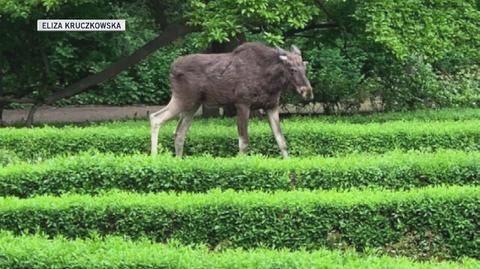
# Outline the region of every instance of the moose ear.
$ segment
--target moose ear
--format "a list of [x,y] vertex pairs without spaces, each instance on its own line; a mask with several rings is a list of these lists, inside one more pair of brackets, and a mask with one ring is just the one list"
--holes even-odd
[[277,46],[275,46],[276,48],[277,54],[280,56],[285,55],[286,57],[287,53],[284,49],[283,49]]
[[281,48],[277,46],[276,47],[277,53],[279,57],[279,59],[283,61],[284,62],[288,61],[287,52]]
[[301,51],[300,50],[297,46],[293,45],[292,44],[290,51],[298,55],[301,55]]

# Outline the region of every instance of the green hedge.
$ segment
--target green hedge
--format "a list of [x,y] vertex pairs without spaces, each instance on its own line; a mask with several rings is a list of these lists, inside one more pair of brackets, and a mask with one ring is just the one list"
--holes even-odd
[[378,122],[378,123],[390,121],[459,121],[480,119],[480,109],[476,108],[444,108],[442,109],[422,109],[413,111],[397,112],[385,112],[361,114],[334,116],[320,116],[318,120],[323,120],[329,122],[338,122],[361,123],[369,123]]
[[43,232],[49,235],[62,234],[69,238],[85,237],[93,232],[101,235],[118,234],[135,238],[146,236],[158,242],[174,239],[186,244],[205,243],[213,248],[234,247],[244,247],[249,248],[261,246],[280,248],[285,247],[293,249],[304,248],[311,249],[327,246],[331,247],[350,246],[362,251],[366,248],[379,247],[429,256],[454,257],[466,256],[480,259],[480,187],[456,187],[455,186],[418,189],[398,192],[369,190],[340,193],[332,191],[297,191],[268,193],[256,192],[213,191],[205,194],[140,194],[113,192],[97,197],[85,195],[67,195],[60,197],[41,196],[29,199],[21,199],[13,197],[0,198],[0,228],[18,233],[28,233]]
[[34,269],[61,268],[83,268],[87,269],[128,268],[169,268],[208,269],[257,268],[287,268],[308,269],[312,268],[335,269],[356,269],[360,268],[379,269],[389,268],[404,269],[472,269],[480,267],[480,262],[470,259],[464,259],[461,263],[445,262],[414,262],[404,257],[370,256],[360,255],[350,250],[343,252],[338,251],[318,250],[312,252],[279,250],[256,249],[251,251],[246,251],[238,249],[234,250],[229,249],[213,252],[204,247],[187,247],[172,243],[167,245],[159,244],[154,244],[145,240],[135,242],[117,237],[109,237],[104,240],[77,240],[71,241],[61,238],[49,240],[41,236],[29,236],[15,237],[3,231],[0,235],[0,268],[30,268]]
[[[382,153],[396,148],[403,149],[422,149],[435,150],[441,148],[468,150],[480,149],[480,120],[471,120],[459,122],[423,122],[419,121],[360,124],[340,123],[333,124],[311,119],[292,118],[284,121],[282,125],[292,156],[335,155],[357,152],[369,152]],[[149,152],[149,125],[145,122],[129,122],[82,128],[71,127],[59,128],[47,127],[43,128],[23,129],[6,128],[0,130],[0,148],[12,150],[24,158],[50,157],[54,155],[78,152],[93,148],[103,152],[124,153]],[[212,154],[219,156],[229,156],[236,155],[238,151],[238,144],[235,124],[233,120],[205,120],[194,123],[186,142],[186,153],[191,155]],[[273,156],[279,156],[279,151],[266,121],[253,121],[250,127],[251,152]],[[171,150],[173,148],[172,133],[174,126],[173,122],[164,127],[161,131],[160,143]]]
[[408,153],[394,152],[382,155],[355,155],[339,158],[293,158],[285,160],[256,157],[220,158],[206,157],[192,157],[181,159],[168,156],[153,157],[142,155],[118,156],[112,154],[84,153],[71,157],[64,157],[52,159],[39,164],[19,164],[6,167],[0,170],[0,196],[26,197],[42,194],[59,194],[70,192],[95,194],[115,188],[129,191],[146,192],[175,191],[204,192],[214,188],[242,190],[282,190],[305,189],[342,189],[372,187],[391,189],[406,189],[431,185],[480,185],[480,152],[442,151],[435,153],[426,153],[412,152]]

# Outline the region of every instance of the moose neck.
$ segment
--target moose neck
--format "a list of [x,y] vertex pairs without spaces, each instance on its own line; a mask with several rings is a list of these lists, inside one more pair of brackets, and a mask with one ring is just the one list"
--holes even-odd
[[290,87],[286,74],[284,67],[281,63],[277,63],[267,67],[268,69],[267,73],[268,71],[269,77],[268,75],[269,80],[265,82],[265,90],[273,94],[273,93],[277,93]]

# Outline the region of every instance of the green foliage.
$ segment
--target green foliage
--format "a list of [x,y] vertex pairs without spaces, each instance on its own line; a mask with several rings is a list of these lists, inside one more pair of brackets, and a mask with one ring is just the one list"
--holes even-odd
[[[480,143],[480,120],[432,122],[417,121],[403,122],[370,123],[362,125],[347,123],[327,123],[310,118],[293,118],[283,121],[282,126],[292,156],[303,156],[322,155],[333,156],[356,152],[383,153],[397,148],[403,150],[419,149],[429,151],[445,149],[478,150]],[[96,149],[101,152],[124,153],[149,152],[150,138],[149,123],[140,121],[138,122],[116,123],[82,128],[76,127],[53,128],[49,127],[26,129],[5,128],[0,130],[0,147],[16,152],[23,159],[47,158],[58,154],[72,154],[90,149]],[[227,120],[211,120],[195,121],[187,137],[185,150],[187,155],[213,154],[217,156],[237,156],[238,148],[237,135],[234,120]],[[278,156],[279,152],[266,121],[250,121],[250,153],[272,156]],[[173,149],[172,133],[175,123],[172,122],[163,126],[159,138],[160,143],[169,150]]]
[[480,66],[476,65],[471,65],[462,68],[451,73],[443,73],[439,78],[439,82],[441,86],[445,92],[447,105],[450,104],[457,104],[460,106],[478,106],[480,103]]
[[403,1],[380,1],[371,0],[367,1],[358,1],[358,6],[354,14],[360,25],[365,27],[366,38],[382,45],[398,58],[404,60],[411,55],[424,55],[433,60],[440,59],[450,52],[461,51],[465,56],[476,57],[480,56],[477,49],[480,45],[480,39],[472,37],[480,36],[480,11],[476,5],[475,1],[438,0],[432,1],[417,0]]
[[452,102],[447,102],[446,93],[440,84],[435,73],[430,64],[425,62],[423,58],[418,56],[412,57],[407,58],[404,63],[395,62],[390,60],[377,62],[374,71],[378,76],[379,83],[383,86],[377,93],[382,98],[384,106],[387,110],[404,109],[412,110],[422,108],[435,107],[452,104]]
[[357,111],[361,103],[366,99],[360,88],[362,87],[363,77],[361,71],[364,60],[364,58],[359,51],[350,50],[347,55],[356,54],[353,61],[346,58],[340,49],[318,46],[308,50],[304,54],[304,58],[308,61],[309,65],[308,76],[314,90],[315,100],[324,104],[326,114],[332,114],[336,111]]
[[283,43],[282,30],[290,28],[298,29],[306,26],[309,21],[315,16],[319,14],[319,9],[308,0],[295,0],[297,1],[277,0],[219,0],[215,1],[193,0],[188,0],[192,8],[188,14],[191,24],[201,26],[202,28],[202,33],[198,40],[198,44],[203,47],[213,41],[218,41],[222,42],[229,41],[231,37],[243,32],[249,32],[254,31],[261,32],[265,40],[273,44],[279,44]]
[[112,268],[186,268],[197,269],[210,268],[214,269],[249,268],[293,268],[302,269],[312,268],[335,269],[352,269],[363,268],[376,269],[385,268],[408,269],[473,269],[480,266],[479,262],[471,259],[464,259],[460,263],[446,262],[428,262],[416,263],[402,257],[397,258],[360,255],[350,250],[344,252],[330,251],[322,249],[311,252],[299,251],[256,249],[252,251],[247,251],[238,249],[213,252],[202,246],[189,247],[179,246],[175,241],[168,244],[154,244],[146,240],[132,241],[110,235],[105,240],[93,239],[69,241],[59,236],[52,241],[41,235],[16,237],[9,233],[3,231],[0,235],[0,252],[2,256],[0,266],[6,268],[83,268],[87,269]]
[[[244,34],[252,41],[260,40],[270,44],[301,43],[304,54],[311,63],[308,74],[314,85],[316,101],[324,103],[327,112],[357,112],[361,103],[369,98],[382,101],[381,107],[391,110],[415,109],[424,107],[479,106],[480,92],[478,67],[480,56],[478,52],[480,29],[480,14],[477,2],[448,0],[373,1],[253,0],[206,0],[109,2],[95,0],[61,1],[57,0],[21,1],[4,0],[0,4],[0,35],[10,42],[0,42],[0,70],[3,89],[2,95],[28,96],[41,99],[62,88],[103,69],[115,60],[131,52],[156,36],[159,31],[170,22],[182,17],[187,18],[190,24],[200,26],[202,31],[173,45],[164,48],[132,68],[78,96],[60,101],[55,105],[78,104],[165,104],[170,96],[168,74],[170,63],[180,55],[197,52],[214,42],[228,42],[233,37]],[[36,33],[35,28],[36,18],[127,18],[128,31],[121,33]],[[289,96],[284,98],[285,102],[301,103],[298,99]]]
[[412,153],[390,153],[383,155],[368,155],[362,154],[339,158],[294,158],[287,160],[271,159],[256,157],[225,159],[208,157],[188,158],[184,160],[167,156],[152,157],[143,155],[117,156],[110,154],[94,154],[90,152],[67,158],[57,158],[38,164],[16,164],[0,170],[0,196],[10,196],[27,197],[44,194],[60,194],[69,192],[95,194],[115,188],[127,191],[148,192],[176,191],[203,192],[216,188],[242,190],[252,190],[339,189],[362,188],[407,189],[432,185],[480,185],[480,154],[449,151],[432,154]]
[[441,109],[420,109],[413,111],[369,113],[353,115],[347,115],[327,116],[317,117],[316,120],[330,122],[344,122],[361,124],[364,123],[382,123],[390,121],[458,121],[471,120],[480,118],[480,109],[468,108],[445,108]]
[[[132,52],[154,38],[158,35],[158,26],[152,15],[152,9],[145,3],[131,2],[105,3],[101,1],[81,1],[74,4],[63,4],[47,10],[37,6],[27,7],[32,9],[27,17],[16,16],[4,10],[6,19],[0,22],[0,34],[11,42],[0,42],[0,54],[5,55],[0,62],[0,73],[5,74],[2,78],[3,95],[29,95],[41,100],[58,89],[71,84],[93,73],[99,72],[110,65],[114,61]],[[132,68],[122,72],[113,79],[92,88],[88,93],[84,93],[67,100],[62,100],[55,105],[78,104],[137,104],[141,103],[154,104],[166,103],[170,97],[170,90],[168,76],[170,65],[179,55],[187,53],[193,48],[192,41],[187,40],[163,48]],[[61,32],[36,32],[36,18],[85,18],[85,13],[90,18],[125,18],[128,26],[128,31],[111,33],[105,32]],[[35,47],[37,49],[17,49],[23,46]]]
[[25,19],[36,16],[41,12],[48,13],[59,9],[68,5],[78,7],[79,5],[91,3],[104,3],[104,1],[98,0],[35,0],[26,0],[22,1],[12,0],[2,0],[0,3],[0,15],[9,19]]
[[20,158],[17,156],[15,152],[3,149],[0,149],[0,167],[8,165],[13,163],[20,162]]
[[413,231],[421,237],[418,252],[426,251],[421,246],[430,244],[432,239],[429,235],[435,235],[436,243],[442,245],[445,251],[438,255],[442,258],[458,258],[465,256],[480,259],[480,243],[476,238],[480,231],[476,223],[480,216],[480,187],[457,187],[428,188],[397,192],[373,190],[341,192],[331,191],[297,191],[268,193],[254,192],[213,191],[205,194],[171,193],[149,194],[139,194],[112,192],[96,197],[84,195],[67,195],[60,197],[41,196],[28,199],[0,198],[0,228],[11,231],[16,234],[41,232],[51,236],[61,234],[69,238],[87,237],[91,232],[102,235],[119,234],[134,238],[146,236],[158,242],[173,239],[185,244],[207,244],[212,248],[224,246],[252,248],[261,246],[296,249],[302,248],[315,249],[332,243],[330,234],[335,233],[342,243],[360,250],[382,247],[401,241]]

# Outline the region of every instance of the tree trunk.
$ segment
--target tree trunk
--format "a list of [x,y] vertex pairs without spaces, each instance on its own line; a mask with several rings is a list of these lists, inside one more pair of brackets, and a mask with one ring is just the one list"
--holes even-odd
[[42,104],[34,104],[30,109],[26,120],[25,123],[25,127],[30,128],[32,127],[34,119],[34,115],[38,108]]
[[2,103],[0,103],[0,127],[4,127],[5,125],[4,121],[3,120],[3,116],[4,104]]
[[[0,127],[6,126],[3,120],[3,112],[4,108],[7,104],[8,103],[0,102]],[[3,94],[3,73],[1,69],[0,72],[0,98]]]

